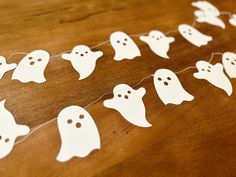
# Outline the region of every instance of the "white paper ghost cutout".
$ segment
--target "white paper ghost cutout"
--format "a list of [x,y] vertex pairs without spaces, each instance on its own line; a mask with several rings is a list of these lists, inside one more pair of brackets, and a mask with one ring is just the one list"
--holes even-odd
[[236,14],[234,14],[230,17],[229,22],[232,26],[236,26]]
[[99,51],[94,52],[90,50],[90,49],[88,46],[84,45],[79,45],[75,47],[74,47],[71,53],[69,54],[63,54],[62,57],[64,59],[70,61],[73,67],[80,75],[79,80],[85,79],[86,78],[90,75],[91,75],[95,68],[97,59],[101,57],[103,54],[103,52]]
[[205,61],[198,61],[196,64],[196,66],[198,70],[198,72],[193,74],[195,78],[200,79],[204,79],[206,80],[217,87],[223,89],[228,95],[229,97],[232,93],[232,87],[231,83],[227,77],[224,73],[223,69],[223,65],[219,63],[213,65]]
[[192,101],[194,98],[194,96],[193,96],[186,91],[185,90],[181,84],[178,78],[175,73],[170,70],[166,69],[159,69],[155,72],[154,77],[154,84],[158,95],[162,101],[165,105],[170,104],[180,105],[183,101]]
[[133,59],[136,57],[141,56],[140,50],[139,49],[135,43],[126,33],[118,31],[111,34],[110,39],[111,44],[115,52],[114,60],[119,61],[125,59]]
[[208,14],[216,16],[219,16],[220,15],[220,11],[213,5],[207,1],[198,1],[196,2],[192,2],[192,6],[196,7]]
[[20,62],[15,70],[14,70],[12,78],[14,80],[19,80],[19,81],[24,83],[31,82],[42,83],[46,81],[44,74],[44,71],[49,61],[50,57],[49,53],[47,51],[41,50],[36,50],[26,55]]
[[167,37],[160,31],[154,30],[150,32],[148,36],[140,36],[140,40],[148,44],[152,51],[157,55],[164,58],[168,59],[170,57],[167,54],[169,50],[170,44],[171,43],[175,41],[176,40],[172,37]]
[[98,130],[94,121],[90,114],[84,109],[82,107],[76,106],[70,106],[65,108],[59,113],[58,118],[58,127],[61,139],[61,147],[56,159],[61,162],[64,162],[69,160],[73,157],[79,157],[83,158],[90,154],[93,150],[102,148],[101,147],[100,140],[100,136]]
[[225,52],[222,57],[222,61],[224,68],[226,72],[230,78],[236,78],[236,54],[231,52]]
[[225,25],[223,21],[218,17],[210,14],[208,14],[203,11],[197,10],[199,11],[195,11],[196,21],[200,23],[207,23],[211,25],[217,26],[222,28],[225,29]]
[[194,45],[198,47],[200,47],[208,44],[209,41],[212,41],[213,38],[210,36],[204,34],[200,32],[196,29],[189,25],[185,24],[180,24],[182,25],[179,25],[178,29],[181,35],[187,40]]
[[16,68],[17,64],[13,63],[9,64],[7,64],[5,57],[1,56],[0,57],[0,79],[2,79],[2,78],[6,72],[7,72]]
[[23,136],[29,133],[30,130],[28,126],[16,124],[15,120],[13,116],[5,107],[5,101],[7,100],[4,100],[0,102],[0,159],[1,159],[7,156],[12,150],[14,146],[16,138],[19,136]]
[[106,100],[103,103],[105,107],[117,110],[127,121],[137,126],[142,127],[148,127],[153,126],[147,121],[146,116],[146,111],[145,106],[142,99],[146,92],[145,88],[140,88],[137,90],[132,89],[129,85],[123,84],[118,84],[113,90],[114,97],[112,99]]

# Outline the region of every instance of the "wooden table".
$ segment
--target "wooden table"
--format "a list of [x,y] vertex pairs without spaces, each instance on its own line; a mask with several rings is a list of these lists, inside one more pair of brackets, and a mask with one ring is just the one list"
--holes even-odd
[[[56,120],[52,121],[39,129],[21,143],[17,144],[11,154],[0,161],[0,177],[57,177],[170,177],[232,177],[236,175],[236,91],[229,97],[221,90],[203,80],[197,80],[192,76],[196,69],[191,69],[177,75],[184,86],[196,98],[191,102],[185,102],[179,106],[173,105],[164,106],[155,91],[152,77],[148,78],[134,88],[145,87],[147,92],[143,99],[146,106],[148,119],[152,124],[152,128],[138,128],[125,121],[118,112],[103,107],[103,100],[112,97],[111,93],[106,95],[90,106],[87,109],[94,118],[101,135],[102,148],[93,152],[86,158],[75,158],[65,163],[59,163],[55,159],[60,147],[60,140]],[[44,49],[55,55],[63,51],[72,49],[75,45],[82,44],[93,46],[101,42],[108,40],[111,33],[118,30],[131,34],[137,34],[156,29],[166,32],[172,30],[176,30],[178,25],[182,23],[192,24],[194,9],[191,5],[191,1],[183,0],[131,0],[127,1],[113,0],[69,0],[52,0],[32,1],[28,0],[6,1],[1,0],[0,6],[1,42],[0,50],[2,55],[7,57],[14,52],[29,52],[36,49]],[[164,60],[152,53],[148,47],[136,37],[134,39],[141,51],[142,57],[130,61],[126,60],[118,62],[113,60],[114,52],[111,46],[108,44],[95,48],[103,51],[104,55],[98,62],[94,73],[88,78],[82,81],[78,80],[79,75],[72,67],[70,63],[58,57],[51,59],[45,73],[48,82],[41,84],[30,83],[24,84],[11,79],[12,72],[8,72],[1,82],[0,100],[7,98],[6,106],[14,115],[17,123],[24,124],[34,128],[55,118],[62,109],[70,105],[86,106],[104,94],[112,91],[114,86],[121,83],[133,85],[153,73],[159,68],[167,68],[176,72],[190,66],[194,66],[199,59],[208,60],[213,52],[223,52],[227,51],[236,52],[236,28],[228,24],[228,16],[221,16],[226,25],[226,30],[206,24],[197,23],[196,28],[206,34],[213,36],[214,40],[204,47],[198,48],[192,45],[182,38],[179,33],[169,33],[177,39],[172,45],[170,51],[170,60]],[[236,5],[234,0],[219,1],[211,0],[220,10],[236,12]],[[12,57],[7,61],[18,63],[24,56],[19,54]],[[221,62],[221,56],[215,56],[212,63]],[[231,78],[232,85],[236,90],[236,80]]]

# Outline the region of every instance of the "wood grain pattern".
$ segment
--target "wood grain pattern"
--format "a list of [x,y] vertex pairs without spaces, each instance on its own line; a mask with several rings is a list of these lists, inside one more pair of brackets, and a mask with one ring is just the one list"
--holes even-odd
[[[104,108],[102,104],[103,100],[113,95],[107,95],[87,109],[94,118],[99,129],[102,141],[102,149],[95,151],[85,159],[75,158],[66,163],[59,163],[55,159],[59,150],[60,142],[56,121],[50,123],[33,134],[23,142],[17,145],[9,156],[0,161],[0,176],[9,177],[17,176],[22,177],[34,176],[67,177],[135,177],[139,176],[152,177],[186,177],[233,177],[236,173],[236,109],[236,92],[229,98],[224,92],[205,81],[194,79],[191,74],[196,70],[192,69],[178,75],[183,85],[196,98],[191,102],[185,102],[179,106],[170,105],[164,106],[157,95],[151,78],[144,81],[137,87],[146,87],[147,93],[143,99],[146,106],[148,119],[154,126],[150,128],[138,128],[125,121],[117,112]],[[196,8],[191,7],[191,1],[183,0],[174,1],[168,0],[130,0],[126,1],[110,0],[68,0],[52,0],[32,1],[28,0],[6,1],[1,0],[0,6],[1,42],[0,50],[2,55],[7,56],[16,51],[29,52],[36,49],[46,49],[53,55],[72,48],[79,43],[93,46],[108,39],[112,32],[119,30],[132,34],[147,32],[153,29],[158,29],[164,32],[176,29],[179,24],[184,23],[191,24],[194,18],[193,13]],[[163,60],[151,52],[147,45],[135,38],[136,42],[141,50],[142,56],[134,60],[117,62],[112,59],[114,52],[109,44],[96,48],[104,52],[104,56],[98,60],[95,72],[88,78],[82,81],[78,81],[78,75],[69,62],[63,61],[60,57],[51,59],[46,70],[47,83],[41,84],[30,83],[26,84],[11,80],[12,72],[7,73],[0,83],[1,87],[0,100],[7,98],[6,106],[14,115],[18,123],[29,125],[32,128],[55,118],[63,107],[71,105],[85,106],[102,95],[112,90],[115,85],[122,83],[133,85],[145,77],[155,72],[157,68],[168,68],[174,71],[178,71],[186,67],[195,65],[196,61],[202,59],[206,60],[210,58],[212,52],[236,51],[236,28],[229,25],[227,16],[221,16],[227,25],[225,30],[205,24],[197,24],[196,28],[206,34],[213,36],[214,40],[207,46],[200,48],[194,47],[186,41],[177,33],[170,33],[176,40],[172,45],[170,51],[170,60]],[[211,0],[221,10],[235,12],[236,6],[234,0],[219,1]],[[19,62],[23,56],[19,55],[10,58],[9,62]],[[221,61],[220,56],[215,56],[213,63]],[[236,87],[236,80],[231,79],[234,90]]]

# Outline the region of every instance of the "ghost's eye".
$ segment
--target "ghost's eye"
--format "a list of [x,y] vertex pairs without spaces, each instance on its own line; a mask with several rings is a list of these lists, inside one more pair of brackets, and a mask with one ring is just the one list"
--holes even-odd
[[83,55],[85,54],[80,54],[81,57],[85,56]]
[[1,66],[3,64],[1,63],[0,63]]
[[171,80],[171,78],[169,77],[167,77],[167,80]]
[[183,31],[183,33],[186,33],[186,31]]
[[0,136],[0,141],[2,138],[2,136]]
[[234,61],[236,62],[236,58]]
[[127,91],[128,94],[132,94],[131,93],[130,89],[129,91]]
[[163,38],[161,35],[160,38]]
[[78,54],[78,52],[75,52],[75,54]]
[[82,114],[78,117],[81,119],[85,118],[84,117],[84,115]]
[[72,119],[68,119],[67,122],[69,124],[73,123],[72,122]]
[[81,127],[81,125],[78,121],[78,123],[76,123],[76,127],[79,128]]
[[89,51],[85,51],[86,55],[88,52]]
[[208,66],[209,69],[211,69],[211,66]]
[[202,69],[202,71],[205,71],[205,69]]
[[155,36],[152,36],[152,38],[155,38]]
[[129,39],[126,38],[123,40],[127,41]]
[[7,143],[11,140],[8,138],[6,138],[5,141]]
[[162,79],[160,78],[157,79],[160,81],[162,81]]
[[31,60],[34,58],[30,57],[27,59]]
[[120,43],[119,39],[117,42],[118,43]]
[[233,65],[235,65],[235,63],[233,62],[230,63]]
[[121,94],[118,94],[118,97],[121,97]]
[[41,59],[40,57],[37,61],[39,62],[43,60]]

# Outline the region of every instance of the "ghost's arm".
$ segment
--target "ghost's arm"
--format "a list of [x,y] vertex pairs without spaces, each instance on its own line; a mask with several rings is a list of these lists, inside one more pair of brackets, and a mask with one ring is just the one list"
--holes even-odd
[[143,97],[146,93],[146,89],[142,87],[143,88],[140,88],[137,90],[140,96]]
[[175,41],[175,38],[173,37],[168,37],[169,44],[170,43],[171,43]]
[[200,22],[205,22],[204,18],[198,17],[196,17],[196,21],[202,23]]
[[16,125],[16,134],[19,136],[23,136],[29,133],[30,132],[30,128],[28,126],[22,125]]
[[115,108],[114,99],[113,97],[113,99],[105,100],[103,103],[103,104],[105,107],[114,109]]
[[140,36],[139,40],[140,39],[142,41],[147,43],[149,41],[146,39],[149,39],[145,36]]
[[6,71],[9,71],[16,68],[17,66],[17,64],[13,63],[11,64],[7,64]]
[[201,73],[197,72],[199,73],[194,73],[193,76],[198,79],[204,79]]
[[219,63],[218,63],[216,64],[215,65],[215,66],[218,70],[223,71],[223,65]]
[[71,55],[72,54],[62,54],[61,57],[62,59],[70,61]]
[[96,58],[101,58],[99,57],[103,56],[103,52],[101,51],[97,51],[96,53],[95,51]]

